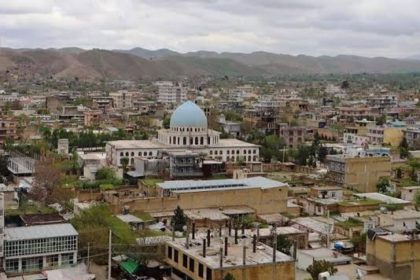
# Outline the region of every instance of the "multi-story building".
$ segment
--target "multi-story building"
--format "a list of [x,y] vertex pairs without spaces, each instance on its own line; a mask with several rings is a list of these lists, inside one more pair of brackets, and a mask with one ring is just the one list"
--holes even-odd
[[372,125],[373,126],[368,126],[368,131],[367,136],[369,139],[369,143],[372,144],[383,145],[381,144],[390,145],[396,148],[400,144],[404,136],[404,132],[403,128],[399,127],[384,126],[380,126]]
[[286,145],[291,148],[296,148],[304,143],[306,135],[306,127],[295,126],[288,126],[287,124],[281,123],[283,124],[279,124],[277,129],[277,133],[279,137],[284,139]]
[[367,107],[340,107],[339,110],[339,115],[341,119],[346,119],[344,120],[351,121],[360,120],[369,118],[372,114],[371,108]]
[[14,118],[2,116],[0,116],[0,144],[2,145],[6,139],[16,139],[17,137],[17,124]]
[[398,106],[398,97],[394,95],[384,95],[382,96],[368,97],[367,101],[368,106],[378,109],[380,113],[383,113],[388,109],[394,108]]
[[193,153],[189,151],[182,152],[172,152],[168,154],[170,159],[169,164],[169,170],[171,178],[184,178],[199,177],[203,176],[202,167],[202,160],[198,153]]
[[381,177],[389,177],[391,174],[391,162],[389,156],[366,156],[350,157],[343,155],[327,155],[326,162],[328,170],[328,178],[334,182],[348,188],[356,190],[360,192],[376,192],[377,188],[376,186]]
[[418,148],[420,147],[420,128],[416,127],[409,127],[411,128],[407,128],[405,132],[405,135],[407,142],[411,147]]
[[102,113],[101,111],[97,110],[90,110],[84,112],[84,125],[87,127],[95,126],[100,124],[100,120]]
[[[226,236],[225,238],[221,237],[211,237],[213,234],[205,239],[196,236],[196,240],[185,241],[185,237],[166,242],[165,261],[171,266],[173,279],[212,280],[222,280],[228,273],[237,279],[267,280],[265,279],[288,280],[295,279],[295,262],[293,258],[262,243],[256,241],[256,238],[241,238],[240,243],[237,237]],[[186,242],[192,242],[187,245]],[[191,238],[195,238],[190,234]]]
[[151,140],[127,140],[111,141],[107,143],[106,148],[107,160],[108,164],[121,167],[123,158],[128,158],[130,166],[134,164],[134,158],[142,156],[150,159],[155,158],[162,157],[164,153],[189,150],[196,153],[202,154],[211,159],[218,159],[224,162],[259,162],[259,147],[260,146],[235,139],[220,139],[220,132],[208,128],[207,119],[206,115],[197,105],[189,100],[177,108],[171,116],[170,125],[170,129],[163,129],[159,130],[157,139]]
[[187,88],[185,87],[180,83],[174,83],[170,81],[160,81],[155,83],[155,84],[158,88],[158,101],[167,104],[173,103],[178,104],[185,102],[187,99]]
[[114,108],[119,109],[129,109],[133,107],[133,93],[125,90],[121,90],[116,92],[112,92],[108,95],[113,99]]

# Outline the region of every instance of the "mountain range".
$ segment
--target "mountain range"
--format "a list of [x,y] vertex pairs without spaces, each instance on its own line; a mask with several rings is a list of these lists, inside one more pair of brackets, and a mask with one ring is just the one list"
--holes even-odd
[[284,75],[307,74],[327,74],[331,73],[344,74],[367,73],[391,73],[420,72],[420,60],[413,56],[406,59],[396,59],[381,57],[371,58],[351,55],[323,56],[318,57],[302,55],[295,56],[265,52],[241,53],[224,52],[220,53],[205,51],[179,53],[168,49],[150,50],[139,48],[134,48],[130,50],[106,50],[98,49],[86,50],[74,47],[56,49],[16,49],[4,48],[0,49],[0,72],[14,73],[31,77],[45,77],[91,79],[147,80],[164,79],[177,79],[186,77],[209,76],[229,76],[268,77]]

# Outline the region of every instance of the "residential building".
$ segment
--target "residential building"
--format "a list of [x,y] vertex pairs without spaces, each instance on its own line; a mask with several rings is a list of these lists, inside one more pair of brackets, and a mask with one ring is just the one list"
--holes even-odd
[[223,131],[223,132],[228,134],[232,137],[236,138],[240,136],[241,134],[241,122],[227,121],[224,115],[222,114],[219,119],[219,123]]
[[414,233],[409,235],[395,233],[393,234],[381,228],[377,228],[369,230],[368,229],[366,251],[368,265],[377,266],[382,275],[393,280],[409,279],[416,280],[420,279],[420,255],[417,253],[420,252],[420,236]]
[[12,140],[17,139],[17,124],[15,119],[11,117],[4,116],[0,116],[0,145],[3,145],[6,139],[10,139]]
[[277,126],[277,135],[284,140],[285,143],[287,147],[292,148],[296,148],[304,143],[306,135],[306,127],[294,126],[290,126],[286,123],[282,123]]
[[112,92],[108,95],[113,99],[113,102],[114,108],[119,109],[131,109],[133,106],[133,93],[125,90],[121,90],[116,92]]
[[420,148],[420,128],[416,127],[410,127],[406,129],[405,134],[406,139],[410,147],[419,148]]
[[182,84],[178,82],[174,83],[170,81],[160,81],[155,83],[155,84],[158,88],[158,101],[167,104],[179,104],[185,102],[187,99],[187,88],[182,85]]
[[328,155],[326,159],[326,163],[328,171],[327,175],[330,180],[343,186],[361,192],[375,192],[377,189],[376,185],[381,177],[389,177],[391,174],[391,159],[387,156],[365,156],[349,157],[345,155]]
[[401,210],[385,213],[379,215],[379,226],[391,231],[397,233],[409,232],[419,228],[420,226],[420,212],[412,210]]
[[383,96],[378,96],[368,97],[367,102],[368,106],[379,109],[379,113],[383,113],[388,109],[394,108],[398,106],[398,97],[395,95],[381,95]]
[[399,190],[401,190],[401,199],[408,201],[414,201],[417,195],[420,194],[420,186],[411,186],[407,187],[403,187]]

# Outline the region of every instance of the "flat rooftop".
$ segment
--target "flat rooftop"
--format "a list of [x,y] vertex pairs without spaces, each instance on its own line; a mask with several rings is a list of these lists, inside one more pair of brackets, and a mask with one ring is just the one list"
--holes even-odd
[[385,195],[380,193],[374,192],[372,193],[363,193],[353,194],[356,196],[360,198],[365,198],[380,201],[387,204],[409,204],[412,202]]
[[72,225],[68,223],[61,223],[63,224],[39,225],[25,227],[21,227],[5,228],[4,233],[5,233],[4,240],[7,241],[28,240],[46,238],[70,236],[78,235],[78,233]]
[[[228,252],[227,256],[223,256],[223,268],[230,267],[243,266],[243,246],[247,247],[246,253],[245,266],[253,266],[263,264],[268,264],[273,263],[273,249],[270,247],[262,243],[257,243],[257,249],[255,253],[252,252],[253,245],[252,244],[252,238],[240,238],[238,244],[234,244],[234,238],[229,236],[228,243]],[[220,248],[225,248],[221,238],[217,237],[211,238],[211,246],[206,248],[206,257],[202,256],[203,247],[202,242],[206,235],[198,235],[195,240],[190,240],[190,246],[188,250],[186,247],[186,239],[184,238],[175,239],[175,241],[167,241],[167,244],[180,251],[194,258],[212,269],[216,269],[220,268]],[[287,262],[294,262],[293,258],[279,251],[276,251],[276,263]]]
[[239,188],[254,188],[258,187],[264,189],[282,187],[286,187],[288,184],[277,181],[263,177],[257,176],[259,177],[255,177],[240,179],[227,179],[205,180],[183,180],[167,181],[157,184],[159,188],[166,190],[175,191],[190,191],[205,190],[216,189]]
[[[185,149],[185,147],[177,146],[172,146],[161,143],[155,140],[117,140],[113,141],[106,142],[117,149],[153,149],[153,148],[157,149],[161,148],[170,149]],[[237,139],[220,139],[218,144],[211,145],[207,146],[194,146],[192,147],[194,150],[229,147],[230,148],[258,148],[259,146],[254,144],[245,142]]]

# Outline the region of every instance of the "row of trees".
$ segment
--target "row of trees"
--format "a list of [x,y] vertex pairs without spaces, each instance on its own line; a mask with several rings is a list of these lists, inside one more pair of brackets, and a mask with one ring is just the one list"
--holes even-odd
[[105,146],[106,142],[114,140],[121,140],[136,139],[140,140],[149,138],[146,132],[138,132],[133,134],[125,132],[124,130],[120,129],[118,131],[110,133],[95,133],[91,130],[76,133],[72,131],[68,131],[62,128],[52,130],[47,127],[41,127],[40,130],[44,140],[52,147],[56,147],[57,145],[58,139],[69,139],[69,145],[71,148],[75,147],[82,148],[97,147],[101,147]]

